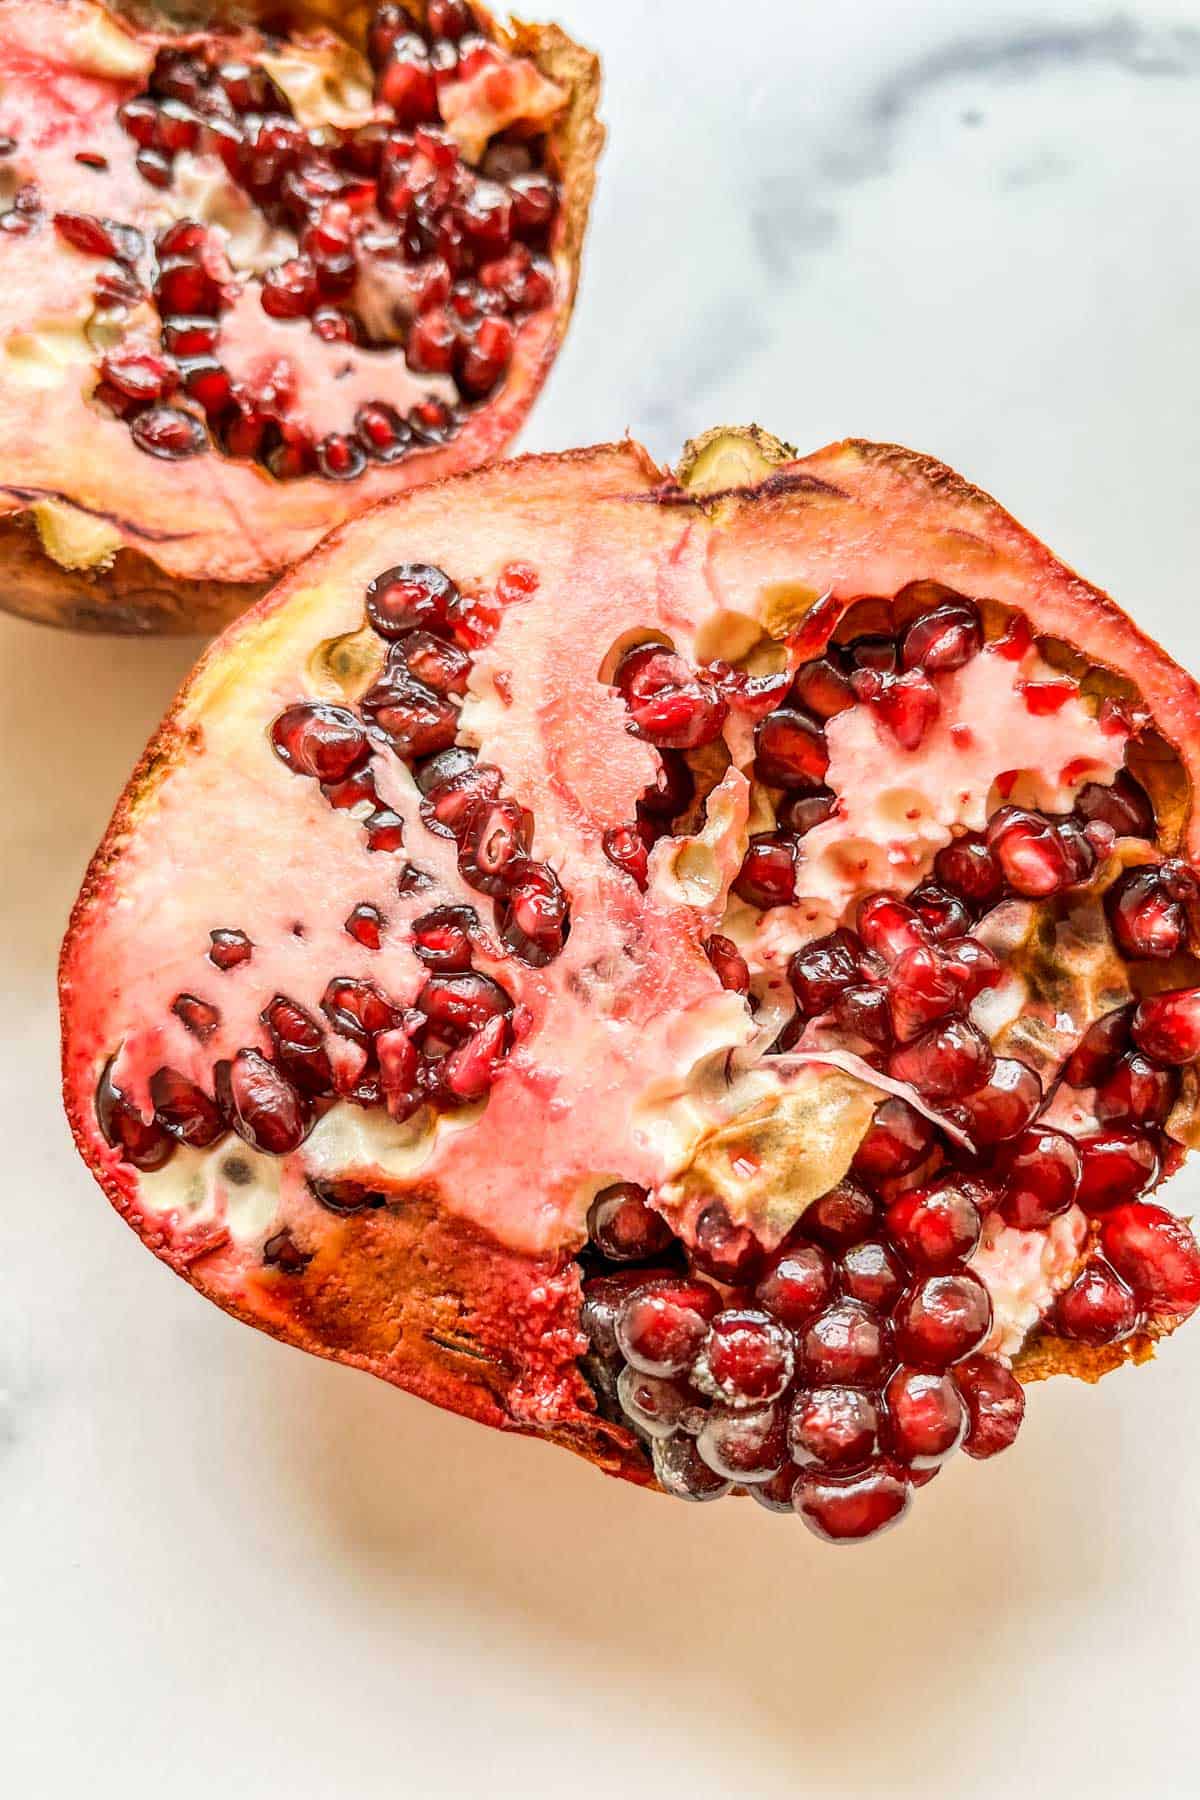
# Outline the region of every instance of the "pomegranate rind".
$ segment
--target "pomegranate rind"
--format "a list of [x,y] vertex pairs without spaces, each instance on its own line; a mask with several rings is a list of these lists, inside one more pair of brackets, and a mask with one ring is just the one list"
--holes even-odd
[[[628,623],[628,595],[602,572],[614,547],[645,558],[647,592],[655,568],[693,555],[732,607],[764,618],[779,636],[829,629],[830,608],[919,579],[937,580],[1026,611],[1033,624],[1118,680],[1133,674],[1169,751],[1177,846],[1195,862],[1200,839],[1191,798],[1197,770],[1200,690],[1111,600],[1067,569],[990,499],[940,464],[897,447],[852,440],[773,464],[762,478],[694,494],[631,442],[517,461],[390,501],[341,528],[208,650],[136,770],[91,867],[72,916],[61,964],[64,1098],[76,1144],[112,1203],[160,1258],[227,1311],[313,1353],[362,1367],[412,1392],[496,1426],[551,1437],[626,1479],[649,1479],[632,1434],[598,1419],[574,1359],[582,1353],[574,1254],[584,1239],[583,1205],[545,1236],[542,1194],[528,1184],[528,1220],[490,1221],[487,1202],[471,1217],[464,1197],[426,1181],[405,1189],[404,1205],[323,1222],[309,1264],[286,1284],[223,1233],[209,1240],[143,1203],[140,1178],[101,1138],[92,1105],[97,1073],[119,1023],[112,922],[137,870],[138,846],[179,773],[200,754],[226,706],[261,688],[276,708],[290,697],[274,683],[293,650],[351,625],[365,580],[404,555],[457,544],[467,565],[479,553],[478,520],[510,519],[513,538],[536,563],[541,532],[553,520],[600,572],[587,592],[586,621],[567,617],[537,678],[546,709],[568,707],[572,669],[596,670],[596,644],[618,638]],[[565,762],[547,773],[544,743],[510,741],[505,776],[536,811],[545,783],[579,783],[594,821],[614,824],[647,771],[646,751],[620,730],[599,767],[587,759],[588,717],[576,713],[557,747]],[[1106,1351],[1035,1336],[1016,1360],[1023,1381],[1066,1372],[1090,1381],[1126,1360],[1143,1361],[1171,1320]],[[656,947],[677,993],[716,979],[702,947],[711,920],[687,944],[677,926]],[[611,925],[617,936],[631,914],[614,904]],[[612,697],[594,681],[597,720]],[[518,1144],[522,1123],[513,1118],[503,1141]]]
[[[601,80],[600,60],[553,25],[497,22],[479,5],[475,9],[498,43],[566,91],[567,99],[547,134],[547,158],[561,185],[562,199],[549,250],[558,276],[555,303],[521,323],[507,378],[446,444],[413,451],[390,469],[372,465],[358,481],[274,480],[258,467],[216,454],[167,464],[136,449],[124,424],[85,405],[78,366],[53,386],[14,387],[0,379],[0,549],[8,573],[0,607],[45,624],[122,634],[214,632],[243,612],[330,529],[385,497],[488,463],[502,453],[521,428],[558,354],[573,308],[603,129],[597,117]],[[225,24],[239,31],[260,18],[270,33],[333,26],[339,35],[361,46],[371,8],[292,0],[282,9],[258,0],[239,5],[209,5],[190,32]],[[24,283],[0,307],[0,337],[23,329]],[[168,43],[175,34],[153,6],[138,10],[145,42]],[[47,228],[33,254],[49,259],[43,286],[54,294],[54,233]],[[67,0],[63,15],[86,27],[93,0]],[[73,435],[81,450],[73,460],[56,447]],[[114,101],[138,86],[127,80],[113,83]],[[126,34],[135,28],[114,14],[109,22]],[[377,398],[389,399],[385,378]]]

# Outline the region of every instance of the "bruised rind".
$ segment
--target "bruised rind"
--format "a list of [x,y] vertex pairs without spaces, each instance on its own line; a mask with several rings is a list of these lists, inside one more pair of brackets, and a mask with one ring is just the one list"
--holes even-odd
[[[279,482],[257,466],[211,454],[176,462],[163,462],[136,449],[125,424],[84,405],[78,388],[0,387],[0,550],[7,576],[0,606],[39,622],[122,634],[212,632],[240,614],[329,530],[379,500],[497,458],[520,429],[558,353],[574,304],[582,246],[604,132],[597,118],[600,62],[553,25],[496,22],[480,5],[475,10],[503,46],[530,61],[569,96],[547,135],[548,152],[562,186],[562,201],[550,248],[559,280],[555,303],[520,324],[510,370],[500,389],[469,415],[449,442],[413,451],[388,469],[372,465],[357,481],[343,483],[312,477]],[[171,9],[168,21],[152,6],[118,8],[159,43],[224,24],[302,31],[327,26],[361,44],[371,7],[292,0],[282,9],[257,0],[237,5],[203,4]],[[106,528],[96,539],[95,563],[55,555],[53,538],[31,527],[31,515],[44,494]],[[83,8],[82,0],[53,0],[66,17]],[[63,432],[74,446],[70,460],[56,447]],[[73,393],[79,418],[63,407],[66,393]],[[28,323],[17,313],[13,330]],[[386,380],[377,398],[388,400]]]
[[[1183,845],[1194,859],[1199,845],[1191,794],[1197,774],[1200,696],[1194,683],[1109,600],[1059,563],[990,499],[935,462],[898,448],[848,440],[802,458],[779,461],[759,484],[697,496],[632,442],[515,462],[384,504],[337,531],[210,649],[184,688],[126,790],[72,915],[61,966],[65,1101],[76,1143],[112,1202],[154,1252],[231,1313],[317,1354],[365,1368],[413,1392],[493,1425],[550,1436],[625,1478],[647,1481],[647,1465],[632,1433],[602,1420],[575,1363],[587,1343],[579,1332],[577,1251],[583,1240],[582,1214],[562,1240],[517,1250],[462,1213],[461,1197],[420,1181],[388,1194],[388,1205],[336,1220],[322,1212],[311,1258],[295,1275],[251,1266],[229,1241],[187,1233],[139,1202],[139,1176],[100,1137],[92,1104],[99,1061],[114,1048],[96,1037],[102,1013],[103,936],[131,845],[171,773],[204,743],[205,725],[233,689],[269,682],[282,639],[342,589],[405,555],[417,556],[433,515],[473,517],[511,506],[515,539],[535,538],[538,518],[597,509],[611,533],[651,505],[681,547],[696,524],[705,537],[705,564],[726,602],[753,616],[762,591],[785,586],[792,548],[802,546],[806,585],[825,632],[840,607],[863,593],[892,591],[906,580],[933,579],[1028,612],[1037,626],[1119,675],[1131,670],[1178,762]],[[1064,1371],[1092,1381],[1125,1360],[1144,1361],[1170,1321],[1099,1352],[1035,1334],[1015,1365],[1025,1381]]]

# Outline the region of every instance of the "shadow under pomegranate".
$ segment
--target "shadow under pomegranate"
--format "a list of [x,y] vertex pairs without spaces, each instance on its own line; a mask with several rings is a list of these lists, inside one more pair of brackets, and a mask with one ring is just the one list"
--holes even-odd
[[110,1197],[160,1256],[238,1317],[488,1423],[561,1442],[613,1473],[695,1501],[741,1492],[839,1542],[895,1523],[956,1450],[984,1460],[1014,1442],[1030,1379],[1064,1370],[1089,1378],[1145,1355],[1200,1303],[1200,1252],[1186,1224],[1149,1196],[1193,1141],[1200,1031],[1194,685],[1106,599],[1065,570],[982,494],[908,451],[850,442],[800,459],[760,433],[719,432],[691,447],[673,474],[630,445],[520,461],[393,504],[324,545],[202,661],[133,779],[78,903],[62,965],[67,1110],[81,1148]]

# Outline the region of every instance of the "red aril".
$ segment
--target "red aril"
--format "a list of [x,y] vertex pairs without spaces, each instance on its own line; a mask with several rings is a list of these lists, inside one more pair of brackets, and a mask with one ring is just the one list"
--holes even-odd
[[1192,1313],[1200,1303],[1200,1249],[1188,1224],[1158,1206],[1141,1201],[1118,1206],[1103,1217],[1100,1240],[1105,1256],[1128,1285],[1142,1308],[1153,1318]]

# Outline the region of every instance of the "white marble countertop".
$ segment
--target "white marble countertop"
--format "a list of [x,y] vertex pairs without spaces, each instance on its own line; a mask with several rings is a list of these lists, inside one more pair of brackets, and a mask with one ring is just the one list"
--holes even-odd
[[[54,965],[65,913],[124,778],[196,646],[75,639],[0,620],[4,864],[0,1087],[7,1165],[0,1219],[1,1766],[12,1795],[147,1797],[589,1795],[879,1799],[1192,1793],[1198,1645],[1200,1326],[1184,1332],[1157,1364],[1089,1391],[1059,1383],[1034,1393],[1020,1445],[992,1467],[952,1466],[900,1532],[855,1554],[825,1552],[802,1532],[744,1506],[683,1509],[607,1482],[571,1458],[493,1435],[243,1329],[194,1296],[136,1246],[75,1158],[57,1106]],[[557,16],[607,56],[610,139],[574,333],[525,441],[540,449],[636,432],[664,457],[709,423],[753,418],[805,448],[848,433],[901,440],[957,464],[1199,668],[1200,18],[1194,0],[1026,0],[866,0],[834,8],[763,0],[556,0]]]

